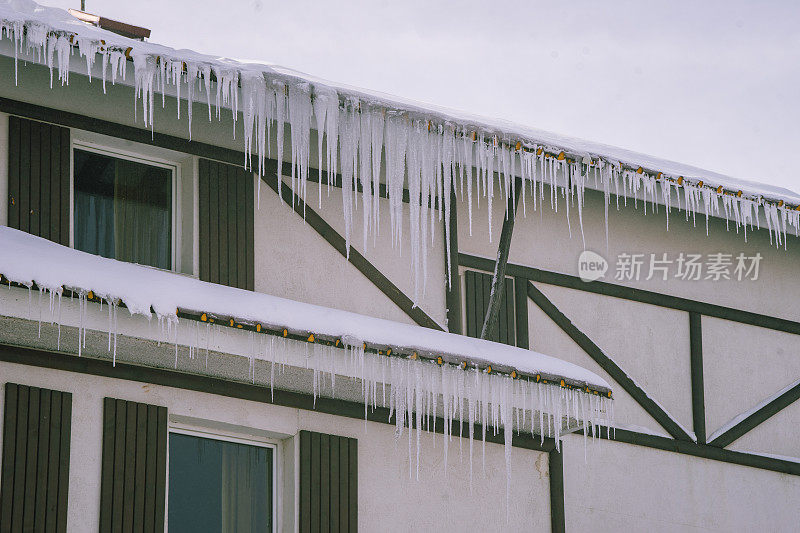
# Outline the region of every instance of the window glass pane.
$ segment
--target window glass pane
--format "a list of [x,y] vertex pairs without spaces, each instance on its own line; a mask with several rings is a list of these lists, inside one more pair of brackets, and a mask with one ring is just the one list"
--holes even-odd
[[82,150],[74,150],[75,199],[74,243],[76,249],[103,256],[167,269],[171,269],[172,229],[172,170]]
[[169,437],[169,477],[168,528],[170,532],[211,531],[226,533],[251,533],[272,531],[272,486],[273,450],[269,448],[236,443],[181,434],[171,433]]

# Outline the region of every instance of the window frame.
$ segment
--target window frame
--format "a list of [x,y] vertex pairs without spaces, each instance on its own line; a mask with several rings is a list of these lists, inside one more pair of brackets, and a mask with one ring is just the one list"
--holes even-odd
[[[171,226],[170,259],[171,267],[167,272],[181,272],[181,256],[179,252],[181,245],[181,191],[181,164],[176,160],[149,155],[143,153],[114,146],[110,143],[104,143],[77,138],[73,133],[71,137],[70,156],[70,221],[69,240],[71,249],[75,247],[74,239],[75,223],[75,150],[79,150],[165,169],[171,171]],[[165,270],[149,265],[141,265],[159,270]]]
[[171,434],[177,434],[247,445],[272,449],[272,470],[271,474],[272,488],[272,532],[276,533],[278,529],[278,511],[282,490],[279,490],[279,474],[278,470],[281,459],[279,441],[275,439],[229,431],[225,431],[174,422],[170,422],[167,429],[167,435],[165,505],[165,532],[169,532],[169,438]]

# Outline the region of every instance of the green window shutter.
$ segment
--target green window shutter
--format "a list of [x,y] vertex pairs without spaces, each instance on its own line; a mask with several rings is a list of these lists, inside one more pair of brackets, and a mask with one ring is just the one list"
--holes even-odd
[[70,211],[70,132],[67,128],[11,116],[9,120],[8,161],[8,226],[69,246]]
[[[479,338],[488,307],[493,275],[474,271],[465,271],[465,299],[467,324],[466,335]],[[499,311],[498,323],[495,333],[489,340],[516,346],[516,325],[514,307],[515,303],[514,282],[513,278],[506,278],[503,289]]]
[[165,521],[167,430],[167,409],[163,407],[110,398],[104,398],[100,517],[100,532],[137,531],[163,533]]
[[250,290],[254,290],[254,203],[253,174],[241,167],[204,159],[199,159],[199,250],[200,279],[211,282]]
[[321,531],[341,532],[358,531],[358,468],[357,439],[306,431],[300,431],[300,493],[299,524],[301,533]]
[[2,476],[0,484],[0,532],[23,531],[66,531],[69,476],[70,438],[72,397],[70,393],[8,383],[5,387],[2,463]]

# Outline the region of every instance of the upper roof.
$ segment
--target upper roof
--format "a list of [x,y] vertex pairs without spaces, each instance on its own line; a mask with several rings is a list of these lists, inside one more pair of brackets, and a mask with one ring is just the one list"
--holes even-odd
[[[98,52],[98,47],[116,48],[131,57],[143,54],[170,60],[177,60],[202,72],[207,65],[219,78],[219,73],[234,70],[236,80],[257,73],[289,83],[310,83],[316,92],[335,91],[340,99],[355,98],[360,102],[400,112],[441,125],[454,125],[461,131],[482,133],[485,138],[497,138],[502,142],[517,146],[541,148],[556,155],[562,153],[577,160],[600,159],[659,177],[674,178],[681,186],[685,180],[703,188],[720,189],[759,201],[771,201],[783,208],[788,204],[792,207],[800,206],[800,195],[786,188],[735,178],[714,172],[604,144],[558,134],[501,120],[487,118],[428,104],[424,104],[394,96],[324,80],[287,68],[263,62],[243,61],[206,55],[189,50],[177,50],[153,43],[130,39],[81,22],[61,9],[41,6],[30,0],[0,0],[0,19],[6,34],[10,35],[18,25],[20,30],[27,26],[29,47],[33,29],[47,38],[47,31],[76,36],[70,40],[79,47],[81,55]],[[87,45],[91,42],[98,43],[94,48]],[[21,41],[21,31],[15,38]]]

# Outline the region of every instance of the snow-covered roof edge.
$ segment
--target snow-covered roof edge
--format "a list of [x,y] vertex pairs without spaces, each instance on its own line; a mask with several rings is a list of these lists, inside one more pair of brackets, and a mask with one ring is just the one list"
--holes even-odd
[[[14,41],[18,49],[27,46],[29,50],[41,48],[40,58],[52,69],[56,64],[52,54],[58,55],[59,79],[65,84],[68,80],[68,58],[71,54],[70,45],[74,45],[90,67],[95,62],[94,54],[105,54],[113,76],[124,73],[126,66],[119,61],[124,57],[138,59],[142,67],[150,57],[161,64],[161,71],[176,80],[188,74],[200,79],[212,72],[224,86],[216,101],[235,110],[240,102],[231,92],[236,83],[257,73],[271,80],[306,85],[306,89],[319,96],[329,96],[332,90],[342,103],[352,98],[363,104],[382,107],[384,111],[404,113],[414,118],[431,122],[433,130],[449,125],[469,136],[482,137],[488,142],[507,143],[517,149],[534,149],[586,163],[597,164],[601,160],[656,178],[674,179],[676,184],[729,192],[741,197],[779,204],[779,208],[790,207],[800,209],[800,195],[785,188],[740,179],[604,144],[561,135],[501,120],[485,118],[438,106],[416,102],[395,96],[336,83],[280,66],[261,62],[246,62],[202,54],[189,50],[177,50],[153,43],[134,40],[82,23],[61,9],[41,6],[29,0],[0,0],[0,18],[4,35]],[[160,83],[171,83],[168,78]]]
[[390,356],[436,360],[439,355],[443,358],[441,362],[489,373],[513,374],[520,378],[540,378],[564,387],[610,396],[610,386],[601,377],[576,365],[535,352],[503,344],[286,299],[266,294],[224,286],[161,270],[101,257],[67,247],[6,226],[0,226],[0,271],[4,281],[61,294],[66,290],[84,298],[124,305],[131,313],[149,317],[154,314],[163,320],[177,322],[180,316],[223,326],[243,327],[267,334],[301,336],[304,340],[378,349]]

